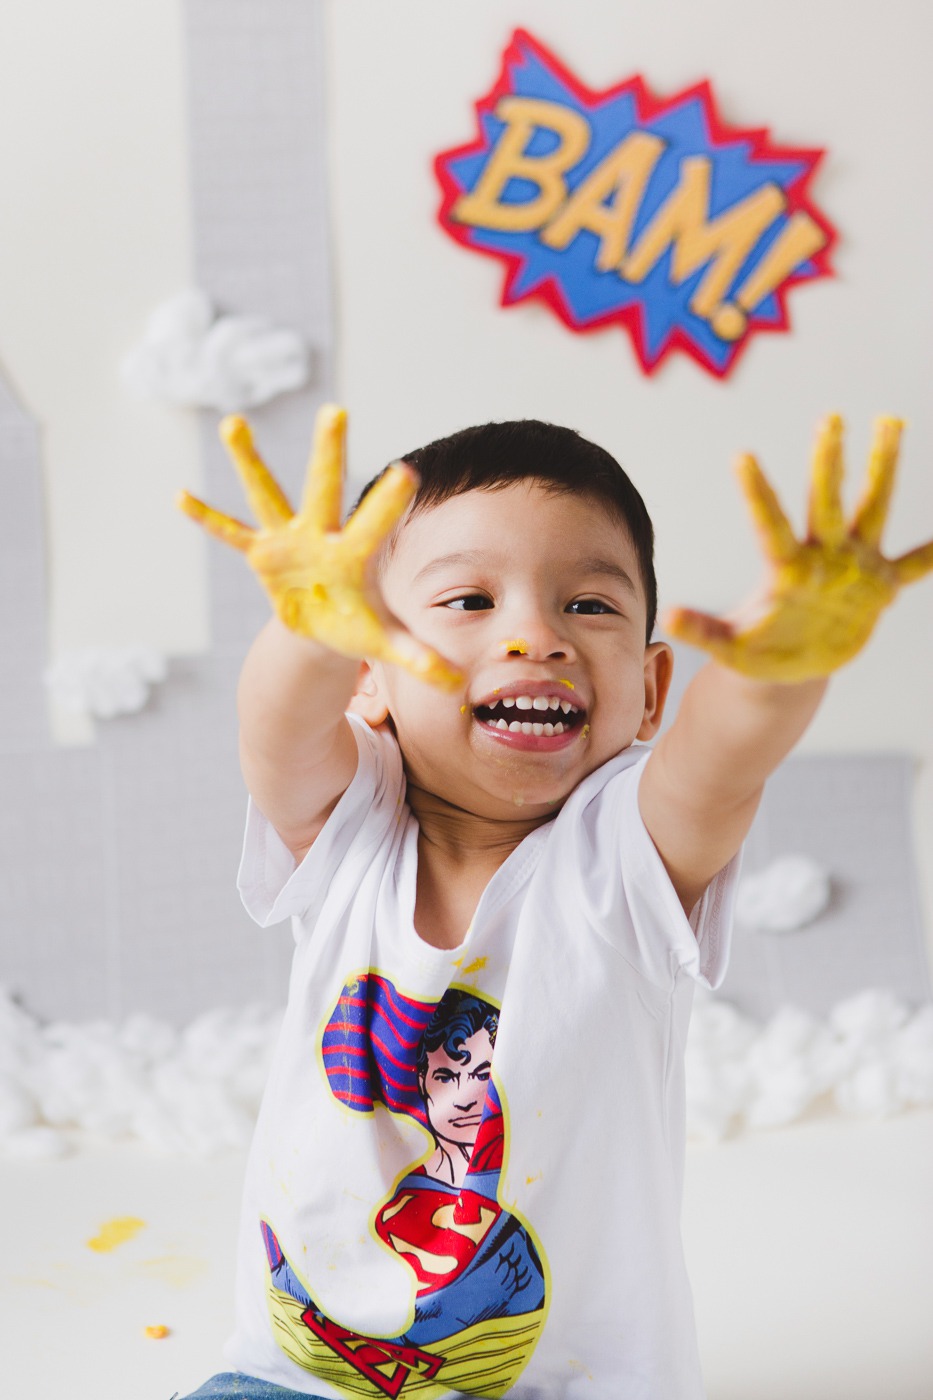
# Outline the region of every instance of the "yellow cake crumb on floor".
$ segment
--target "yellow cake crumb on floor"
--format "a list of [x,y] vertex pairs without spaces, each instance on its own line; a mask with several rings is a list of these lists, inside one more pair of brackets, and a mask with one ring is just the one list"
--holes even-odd
[[170,1334],[170,1329],[165,1325],[153,1325],[145,1327],[145,1334],[147,1338],[158,1340],[167,1338]]

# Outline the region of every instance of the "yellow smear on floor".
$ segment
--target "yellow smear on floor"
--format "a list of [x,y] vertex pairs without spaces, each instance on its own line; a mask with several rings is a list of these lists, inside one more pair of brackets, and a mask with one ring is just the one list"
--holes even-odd
[[119,1246],[135,1237],[145,1226],[146,1222],[136,1217],[127,1216],[115,1218],[102,1224],[97,1235],[87,1241],[87,1246],[92,1250],[99,1253],[110,1252]]
[[166,1255],[140,1261],[135,1267],[135,1272],[176,1288],[183,1288],[193,1283],[207,1271],[208,1265],[206,1260],[192,1256],[174,1255]]

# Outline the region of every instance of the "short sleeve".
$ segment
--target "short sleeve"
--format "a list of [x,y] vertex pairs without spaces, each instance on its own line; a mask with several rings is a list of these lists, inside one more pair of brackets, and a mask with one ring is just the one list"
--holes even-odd
[[649,753],[630,750],[627,762],[593,793],[581,812],[578,837],[585,845],[580,862],[603,874],[596,895],[589,893],[588,902],[595,904],[599,926],[605,937],[640,971],[652,981],[662,986],[683,973],[712,990],[722,983],[728,964],[735,893],[741,858],[740,852],[715,876],[688,919],[659,854],[642,820],[638,802],[638,787]]
[[377,846],[395,822],[405,794],[403,767],[396,740],[388,731],[374,731],[355,715],[348,715],[359,748],[356,772],[314,843],[299,865],[259,808],[250,799],[237,885],[246,911],[263,928],[293,917],[303,917],[321,906],[335,873],[353,848],[364,855],[367,848]]

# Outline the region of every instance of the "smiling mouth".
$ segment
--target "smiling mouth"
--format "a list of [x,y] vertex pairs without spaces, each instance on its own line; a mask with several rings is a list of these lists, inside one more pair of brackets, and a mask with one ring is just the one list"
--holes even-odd
[[540,696],[518,695],[504,697],[474,707],[473,715],[481,723],[500,732],[547,737],[563,734],[580,726],[585,718],[585,711],[566,698],[555,696]]

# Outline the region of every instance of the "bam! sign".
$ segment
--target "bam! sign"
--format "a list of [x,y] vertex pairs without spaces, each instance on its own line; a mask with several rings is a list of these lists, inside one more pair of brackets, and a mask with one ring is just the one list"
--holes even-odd
[[834,229],[810,201],[807,188],[823,151],[774,147],[766,130],[727,128],[717,116],[709,83],[704,82],[664,102],[653,98],[637,76],[606,92],[590,92],[528,33],[518,30],[504,55],[501,74],[493,90],[477,103],[479,138],[436,157],[435,167],[444,195],[439,221],[466,248],[502,259],[508,267],[501,300],[505,306],[532,297],[543,299],[574,331],[589,331],[617,321],[629,328],[642,368],[649,374],[672,348],[681,348],[716,375],[725,375],[756,331],[787,330],[785,295],[793,284],[827,275]]

